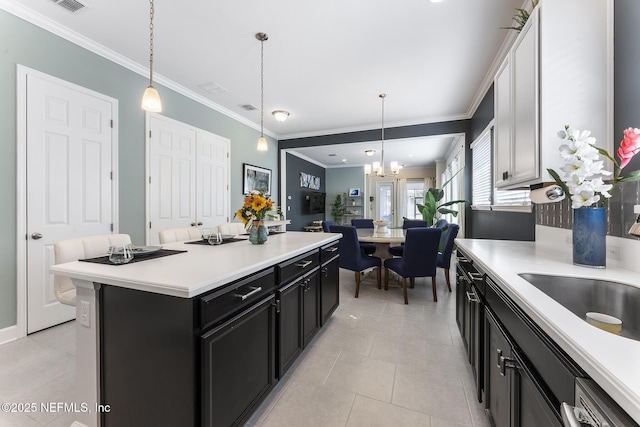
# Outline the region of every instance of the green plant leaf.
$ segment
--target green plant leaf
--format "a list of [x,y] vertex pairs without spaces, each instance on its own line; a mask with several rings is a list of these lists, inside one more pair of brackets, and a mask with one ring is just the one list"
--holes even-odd
[[640,170],[636,170],[631,172],[627,175],[621,178],[619,178],[618,182],[623,182],[640,181]]
[[438,212],[442,214],[452,214],[455,218],[458,214],[458,211],[442,207],[440,207],[439,209],[438,207]]

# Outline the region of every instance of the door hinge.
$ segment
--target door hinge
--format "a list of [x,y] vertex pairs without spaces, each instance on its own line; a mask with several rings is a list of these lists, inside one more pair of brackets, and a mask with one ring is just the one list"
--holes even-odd
[[148,179],[148,183],[151,184],[151,176],[149,176]]
[[276,299],[275,304],[276,313],[280,313],[281,309],[281,301]]
[[228,151],[226,154],[227,159],[228,158],[230,157],[230,153]]
[[150,139],[152,135],[152,131],[150,130],[149,130],[149,137]]
[[112,222],[110,225],[110,231],[113,232],[114,230],[114,225]]
[[150,221],[149,223],[149,229],[153,228],[152,227],[152,225]]
[[113,180],[113,171],[111,171],[110,174],[110,180]]
[[114,127],[114,123],[112,118],[110,121],[110,127],[113,128]]

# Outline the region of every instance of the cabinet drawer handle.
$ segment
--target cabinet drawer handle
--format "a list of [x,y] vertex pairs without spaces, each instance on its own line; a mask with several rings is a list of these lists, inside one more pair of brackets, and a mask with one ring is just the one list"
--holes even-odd
[[333,247],[325,249],[326,252],[335,252],[339,249],[336,247]]
[[482,280],[483,276],[481,273],[471,272],[467,272],[467,273],[469,277],[473,282]]
[[515,360],[502,356],[500,356],[499,369],[500,367],[500,375],[505,377],[506,373],[506,369],[508,368],[513,369],[517,368],[517,364]]
[[244,301],[245,300],[251,296],[261,291],[262,291],[262,287],[250,287],[248,288],[252,290],[248,293],[243,295],[244,294],[235,294],[234,296]]
[[472,291],[473,292],[466,292],[466,294],[468,302],[473,303],[479,303],[480,301],[476,293]]
[[301,268],[305,268],[311,264],[312,264],[312,261],[310,260],[304,260],[294,264],[294,265]]
[[584,413],[582,409],[570,405],[565,402],[563,402],[561,406],[561,410],[564,426],[569,427],[580,427],[584,425],[593,425],[590,419]]

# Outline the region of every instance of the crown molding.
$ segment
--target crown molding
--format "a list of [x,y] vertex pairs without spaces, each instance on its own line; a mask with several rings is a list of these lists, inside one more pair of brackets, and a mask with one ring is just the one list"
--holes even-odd
[[[66,27],[59,24],[45,16],[36,12],[13,0],[0,0],[0,9],[4,10],[9,13],[68,41],[146,78],[149,74],[149,69],[114,51]],[[218,104],[162,75],[154,73],[154,82],[178,93],[253,129],[260,131],[260,125]],[[264,128],[265,134],[277,140],[278,135]]]

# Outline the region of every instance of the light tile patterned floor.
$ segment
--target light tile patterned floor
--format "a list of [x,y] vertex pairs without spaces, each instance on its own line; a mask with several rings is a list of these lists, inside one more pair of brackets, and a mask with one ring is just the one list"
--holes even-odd
[[[403,305],[401,289],[396,286],[386,291],[377,289],[368,277],[362,285],[359,299],[353,298],[355,285],[353,272],[341,270],[341,305],[246,425],[254,427],[275,426],[371,427],[375,426],[482,427],[489,426],[480,404],[475,401],[471,370],[466,360],[464,348],[455,323],[455,292],[447,292],[442,272],[438,272],[438,303],[432,301],[430,279],[416,279],[416,289],[409,289],[409,305]],[[68,323],[29,336],[23,339],[0,346],[0,402],[72,402],[75,392],[75,335],[73,323]],[[0,412],[0,427],[69,426],[73,420],[73,413],[43,413],[11,414]]]
[[455,292],[447,292],[442,270],[438,271],[438,303],[432,302],[431,279],[417,279],[415,289],[409,289],[409,305],[403,305],[402,292],[397,283],[387,291],[377,289],[371,276],[361,286],[359,298],[354,298],[355,282],[353,272],[341,270],[340,307],[249,421],[248,425],[256,427],[277,426],[344,426],[351,427],[400,426],[455,427],[459,426],[484,427],[489,425],[481,404],[476,401],[472,374],[455,320]]

